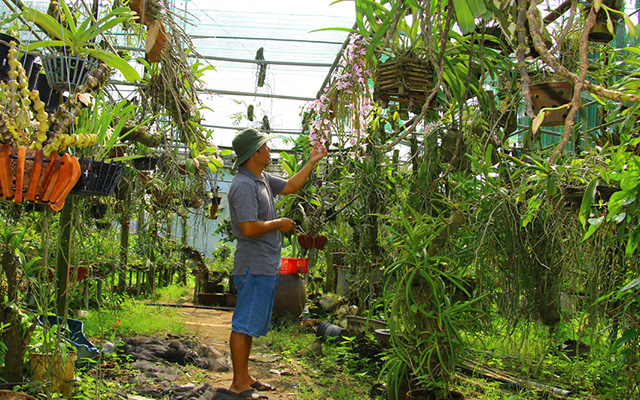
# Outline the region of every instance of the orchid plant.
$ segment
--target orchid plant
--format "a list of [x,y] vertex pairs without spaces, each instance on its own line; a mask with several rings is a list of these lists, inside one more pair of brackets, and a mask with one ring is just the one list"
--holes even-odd
[[367,129],[369,124],[369,117],[374,107],[373,96],[373,90],[370,82],[372,75],[365,62],[365,56],[367,49],[365,40],[360,35],[352,34],[349,43],[344,50],[341,65],[335,74],[332,84],[325,88],[323,94],[307,106],[307,110],[310,114],[312,119],[309,129],[309,135],[312,145],[325,148],[332,143],[332,133],[337,135],[339,147],[351,146],[355,148],[366,148]]

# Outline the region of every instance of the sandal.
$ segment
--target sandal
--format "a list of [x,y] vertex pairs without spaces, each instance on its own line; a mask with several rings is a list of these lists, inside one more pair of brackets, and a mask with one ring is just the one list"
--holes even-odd
[[255,382],[250,385],[253,389],[260,391],[274,391],[277,389],[276,388],[268,384],[263,383],[258,380],[255,381]]
[[268,396],[261,395],[254,389],[249,389],[244,391],[240,393],[236,393],[224,388],[218,388],[212,400],[258,400],[263,399],[268,400]]

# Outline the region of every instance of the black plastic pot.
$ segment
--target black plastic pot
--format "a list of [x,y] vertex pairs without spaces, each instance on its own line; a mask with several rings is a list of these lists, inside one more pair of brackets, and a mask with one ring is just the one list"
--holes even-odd
[[349,331],[346,329],[339,326],[334,325],[326,321],[324,321],[318,326],[316,336],[321,338],[321,341],[329,341],[342,342],[346,340],[345,338],[350,336]]
[[125,167],[124,163],[98,161],[93,159],[88,159],[82,158],[79,160],[81,168],[81,175],[79,180],[70,193],[79,195],[94,196],[109,196],[113,193]]
[[37,74],[35,86],[35,89],[39,91],[39,95],[40,99],[45,105],[45,111],[48,113],[53,113],[57,110],[60,105],[62,97],[62,92],[56,91],[50,87],[47,79],[44,74]]
[[143,171],[147,171],[155,169],[157,164],[159,160],[159,157],[145,156],[133,159],[133,164],[135,169]]
[[8,73],[10,69],[8,61],[8,53],[10,48],[9,43],[14,40],[18,46],[20,44],[20,40],[12,36],[8,35],[4,33],[0,33],[0,79],[4,80],[8,79]]
[[35,62],[36,56],[32,53],[26,53],[21,56],[20,61],[22,65],[26,75],[28,79],[28,89],[32,90],[35,88],[38,76],[40,71],[42,67],[41,64]]

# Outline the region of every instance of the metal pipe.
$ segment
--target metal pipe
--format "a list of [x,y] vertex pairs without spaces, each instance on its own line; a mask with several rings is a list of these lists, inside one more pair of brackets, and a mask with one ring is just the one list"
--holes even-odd
[[290,39],[282,38],[265,38],[255,37],[233,36],[205,35],[190,35],[189,37],[192,39],[225,39],[248,40],[259,40],[272,41],[295,42],[303,43],[326,44],[332,44],[339,45],[343,43],[341,42],[326,41],[314,40]]
[[222,57],[212,56],[202,56],[198,58],[210,60],[222,61],[244,63],[260,64],[283,65],[295,66],[318,67],[332,67],[333,64],[323,63],[292,62],[290,61],[272,61],[266,60],[244,59]]
[[244,96],[255,97],[260,97],[280,99],[302,101],[306,102],[315,100],[315,98],[303,97],[296,96],[280,95],[264,93],[241,92],[233,91],[222,90],[212,89],[199,89],[198,92],[215,94],[226,95]]

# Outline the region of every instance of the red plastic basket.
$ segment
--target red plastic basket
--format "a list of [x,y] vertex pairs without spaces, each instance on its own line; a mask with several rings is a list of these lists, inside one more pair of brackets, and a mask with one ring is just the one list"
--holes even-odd
[[282,274],[304,274],[308,273],[308,262],[309,262],[308,258],[282,258],[282,264],[280,272]]

